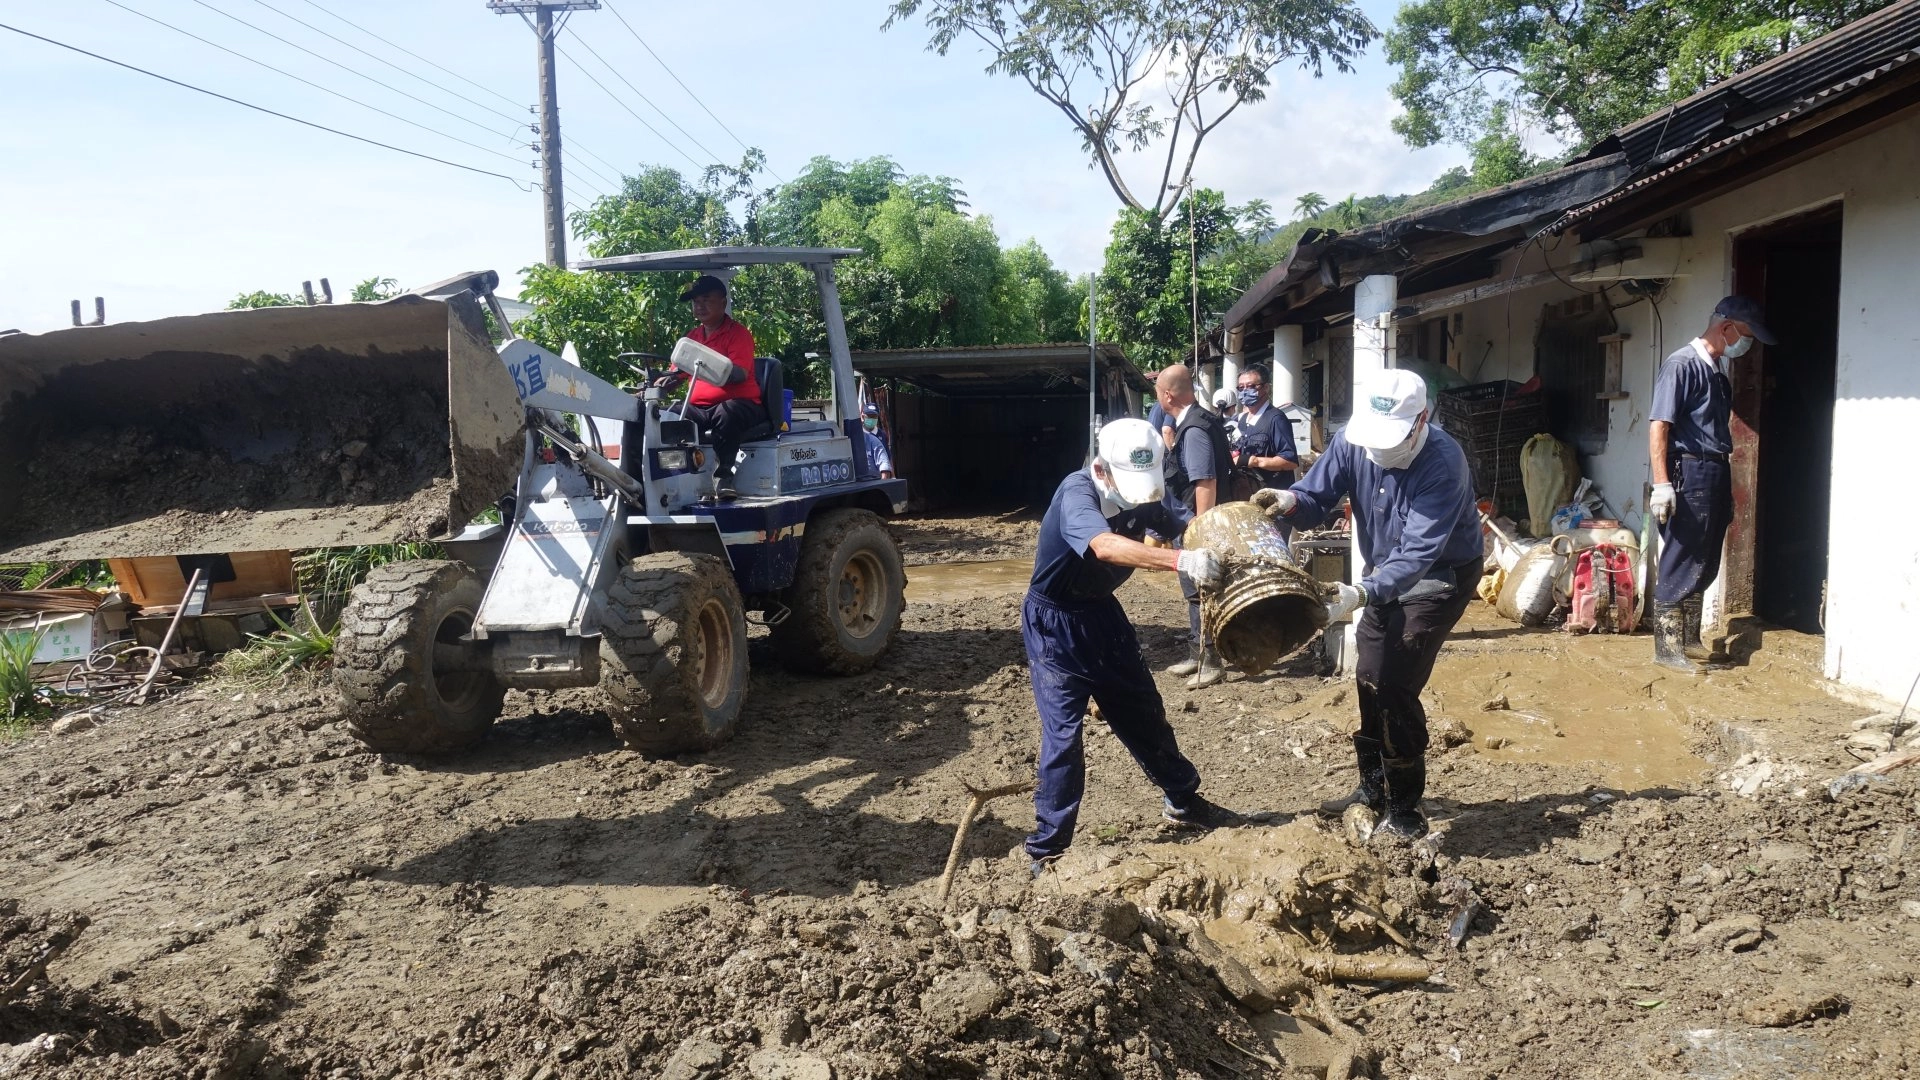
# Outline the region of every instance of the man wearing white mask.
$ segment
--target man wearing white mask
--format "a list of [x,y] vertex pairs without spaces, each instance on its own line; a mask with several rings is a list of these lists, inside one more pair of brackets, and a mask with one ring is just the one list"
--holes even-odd
[[1032,579],[1023,604],[1022,631],[1042,730],[1035,801],[1037,825],[1024,844],[1036,875],[1071,844],[1086,781],[1082,728],[1090,698],[1099,705],[1101,717],[1163,795],[1163,819],[1180,826],[1206,828],[1237,823],[1241,819],[1198,795],[1199,773],[1180,750],[1133,627],[1113,592],[1137,569],[1176,571],[1206,590],[1219,585],[1221,562],[1212,550],[1152,548],[1139,541],[1147,528],[1167,537],[1179,536],[1188,519],[1164,500],[1163,440],[1147,420],[1123,419],[1105,425],[1098,433],[1098,453],[1087,469],[1069,475],[1058,488],[1041,524]]
[[1482,569],[1482,539],[1466,457],[1456,440],[1430,424],[1425,381],[1411,371],[1387,370],[1368,376],[1355,390],[1356,409],[1345,430],[1335,435],[1315,467],[1289,489],[1261,489],[1252,501],[1295,528],[1313,528],[1335,513],[1343,497],[1351,500],[1356,552],[1364,559],[1365,573],[1359,586],[1341,584],[1327,611],[1334,625],[1358,610],[1356,676],[1361,725],[1353,739],[1360,781],[1351,796],[1322,803],[1322,812],[1335,813],[1362,802],[1382,816],[1376,835],[1410,841],[1426,834],[1428,825],[1417,807],[1424,790],[1428,721],[1419,697],[1431,674],[1439,649],[1473,597]]
[[1701,641],[1703,593],[1717,576],[1732,509],[1730,412],[1732,391],[1725,364],[1746,354],[1756,339],[1771,346],[1776,340],[1762,321],[1759,304],[1744,296],[1727,296],[1716,306],[1706,333],[1668,356],[1658,373],[1649,414],[1649,446],[1652,489],[1647,510],[1660,525],[1661,549],[1653,601],[1655,662],[1694,675],[1726,664]]

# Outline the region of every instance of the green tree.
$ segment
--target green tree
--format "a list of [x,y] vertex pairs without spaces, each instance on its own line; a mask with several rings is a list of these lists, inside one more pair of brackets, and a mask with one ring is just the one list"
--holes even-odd
[[996,303],[998,315],[993,339],[1002,343],[1046,343],[1078,340],[1084,333],[1085,290],[1056,267],[1037,241],[1030,239],[1003,252],[1003,271]]
[[1331,207],[1332,218],[1344,229],[1354,229],[1366,223],[1369,217],[1366,209],[1361,203],[1357,194],[1350,194],[1347,198]]
[[1317,192],[1309,192],[1297,198],[1294,206],[1296,219],[1303,220],[1314,217],[1326,209],[1328,203],[1324,196]]
[[258,290],[240,294],[226,305],[228,310],[252,309],[285,306],[294,306],[304,303],[287,293],[277,293]]
[[1199,302],[1202,330],[1273,262],[1261,239],[1274,228],[1270,209],[1262,201],[1231,208],[1220,192],[1202,188],[1178,204],[1171,218],[1157,224],[1146,210],[1122,210],[1113,228],[1100,278],[1101,338],[1121,342],[1135,362],[1152,369],[1181,359],[1191,351],[1193,332],[1194,255],[1199,257]]
[[[944,56],[957,41],[977,40],[993,55],[986,72],[1018,78],[1065,116],[1125,209],[1145,213],[1156,227],[1167,217],[1191,176],[1199,147],[1240,105],[1264,99],[1273,69],[1292,60],[1319,76],[1329,63],[1342,73],[1377,32],[1353,0],[893,0],[885,26],[889,28],[921,12],[931,33],[928,48]],[[1137,190],[1122,174],[1118,158],[1124,150],[1143,151],[1158,143],[1160,161],[1149,186]]]
[[[1537,124],[1562,139],[1590,145],[1618,127],[1881,7],[1883,0],[1583,0],[1416,0],[1403,6],[1386,38],[1386,57],[1401,69],[1393,91],[1406,111],[1393,121],[1394,130],[1415,147],[1448,140],[1475,147],[1476,173],[1507,175],[1520,161],[1517,139],[1504,139],[1512,123]],[[1502,135],[1497,145],[1483,140]]]
[[373,277],[360,282],[354,286],[350,298],[354,302],[373,302],[386,300],[399,296],[402,292],[395,279],[388,277]]

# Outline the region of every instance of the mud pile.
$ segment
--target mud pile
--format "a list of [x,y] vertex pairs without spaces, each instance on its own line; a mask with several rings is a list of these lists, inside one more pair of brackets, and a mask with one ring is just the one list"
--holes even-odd
[[661,915],[642,942],[625,948],[555,955],[530,978],[523,998],[478,1015],[460,1043],[426,1045],[417,1052],[430,1071],[458,1063],[546,1061],[567,1076],[764,1077],[1092,1076],[1276,1075],[1259,1034],[1227,1003],[1208,971],[1185,950],[1161,941],[1130,902],[1058,897],[1033,900],[1019,908],[970,909],[957,917],[879,894],[826,901],[786,897],[750,897],[716,889],[708,901]]

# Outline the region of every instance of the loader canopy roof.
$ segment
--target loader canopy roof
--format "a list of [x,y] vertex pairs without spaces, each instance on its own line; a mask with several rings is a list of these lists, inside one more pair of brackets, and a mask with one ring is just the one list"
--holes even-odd
[[761,246],[720,246],[714,247],[641,253],[603,258],[576,260],[571,265],[572,269],[617,272],[666,271],[686,271],[707,272],[754,265],[794,263],[810,266],[829,265],[835,260],[861,254],[861,249]]

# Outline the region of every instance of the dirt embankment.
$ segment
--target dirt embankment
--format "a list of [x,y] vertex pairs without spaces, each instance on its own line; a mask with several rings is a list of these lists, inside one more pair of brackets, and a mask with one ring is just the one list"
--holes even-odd
[[[345,735],[324,693],[258,698],[201,691],[86,732],[0,747],[0,897],[0,960],[10,973],[72,912],[93,922],[48,973],[0,1011],[1,1067],[32,1077],[1065,1076],[1300,1077],[1345,1060],[1383,1077],[1900,1076],[1919,1068],[1920,798],[1911,770],[1828,799],[1824,781],[1854,763],[1841,746],[1861,712],[1822,696],[1790,637],[1770,637],[1747,667],[1690,684],[1657,677],[1643,639],[1573,639],[1476,620],[1443,652],[1429,704],[1437,719],[1429,791],[1437,837],[1414,851],[1378,852],[1309,817],[1312,804],[1350,786],[1351,693],[1299,662],[1192,694],[1170,677],[1160,683],[1178,733],[1214,800],[1268,816],[1251,831],[1195,843],[1158,822],[1158,798],[1113,737],[1089,728],[1089,790],[1074,858],[1036,885],[1015,850],[1032,817],[1022,798],[994,800],[974,827],[951,905],[932,900],[966,788],[1030,776],[1038,738],[1019,637],[1017,587],[910,606],[898,646],[873,672],[846,680],[783,676],[756,637],[752,691],[737,739],[712,753],[658,762],[618,749],[589,693],[517,695],[486,745],[451,762],[366,755]],[[1183,650],[1185,611],[1167,576],[1140,574],[1123,595],[1156,666]],[[1305,979],[1309,961],[1360,956],[1427,965],[1426,982]]]

